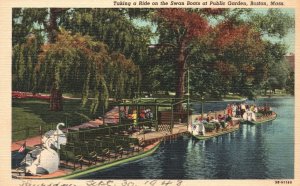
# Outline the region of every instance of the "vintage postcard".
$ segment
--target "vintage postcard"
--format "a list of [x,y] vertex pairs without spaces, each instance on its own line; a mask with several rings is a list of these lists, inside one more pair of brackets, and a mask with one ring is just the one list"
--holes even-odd
[[298,32],[299,4],[294,0],[276,1],[264,0],[260,1],[152,0],[101,0],[64,2],[46,1],[20,1],[2,2],[0,6],[2,31],[0,38],[1,48],[1,109],[0,113],[2,120],[0,159],[1,185],[38,186],[139,186],[234,185],[299,185],[299,118],[297,114],[299,110],[297,82],[299,42],[295,36]]

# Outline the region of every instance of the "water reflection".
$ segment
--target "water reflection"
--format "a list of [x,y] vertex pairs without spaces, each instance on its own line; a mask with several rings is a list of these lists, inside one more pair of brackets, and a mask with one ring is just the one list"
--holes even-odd
[[209,175],[216,174],[214,173],[215,167],[215,154],[213,153],[208,152],[207,149],[211,144],[211,142],[205,141],[200,141],[192,138],[190,139],[182,139],[188,141],[186,159],[184,162],[184,173],[186,178],[197,179],[204,179]]
[[165,160],[165,156],[163,156],[159,155],[163,153],[162,152],[161,150],[160,153],[158,153],[156,157],[154,157],[150,158],[145,161],[141,161],[141,166],[145,168],[141,170],[141,175],[149,175],[149,177],[159,178],[162,173],[163,173],[163,169],[160,163],[152,163],[154,160],[155,162],[154,158],[158,158],[158,161],[163,161]]

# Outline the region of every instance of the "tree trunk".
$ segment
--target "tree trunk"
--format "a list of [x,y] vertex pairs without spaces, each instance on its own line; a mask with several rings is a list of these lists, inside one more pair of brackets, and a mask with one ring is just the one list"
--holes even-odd
[[[185,59],[184,48],[183,43],[180,47],[178,52],[179,52],[177,61],[176,74],[176,79],[177,77],[176,84],[176,98],[178,98],[182,99],[184,96],[184,86],[185,80],[184,82],[185,76]],[[181,111],[183,110],[182,105],[183,104],[179,104],[177,105],[176,106],[176,111]]]
[[63,109],[63,101],[62,94],[61,90],[53,87],[51,90],[50,101],[50,110],[53,111],[62,111]]
[[265,88],[264,91],[264,96],[268,95],[267,94],[267,88]]
[[48,35],[48,39],[49,43],[54,43],[56,39],[59,29],[57,23],[58,15],[61,11],[61,9],[57,8],[50,8],[49,24],[48,25],[47,29]]
[[[57,24],[58,14],[61,10],[58,8],[50,8],[50,12],[49,23],[47,28],[48,36],[48,42],[50,43],[54,43],[56,39],[58,32],[59,29]],[[50,110],[53,111],[59,111],[63,110],[62,93],[60,89],[61,88],[56,88],[59,87],[55,85],[54,86],[55,82],[52,86],[50,94]]]

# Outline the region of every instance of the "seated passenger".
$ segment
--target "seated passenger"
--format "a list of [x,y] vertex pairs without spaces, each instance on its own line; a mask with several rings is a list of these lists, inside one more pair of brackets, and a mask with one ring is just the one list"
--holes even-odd
[[225,121],[221,121],[220,124],[222,127],[222,129],[225,129],[226,128],[226,124]]
[[206,119],[207,122],[210,122],[210,118],[208,116]]
[[140,121],[144,121],[145,119],[145,111],[146,110],[142,109],[139,115],[139,119]]
[[200,123],[200,120],[198,118],[197,116],[193,122],[194,126],[195,125]]
[[218,116],[218,121],[220,122],[224,120],[224,115],[223,117],[220,113]]
[[[204,123],[203,122],[199,122],[199,134],[205,135],[205,130]],[[201,116],[197,119],[200,121],[201,121],[202,117]]]
[[210,122],[214,122],[219,123],[219,121],[212,116],[210,120]]
[[258,112],[258,109],[255,105],[254,108],[253,112],[256,113]]
[[153,118],[153,114],[151,110],[152,109],[147,108],[149,109],[146,109],[145,113],[146,119],[148,119],[152,120]]
[[131,116],[131,117],[133,120],[134,125],[137,125],[137,114],[136,110],[134,110],[132,115]]

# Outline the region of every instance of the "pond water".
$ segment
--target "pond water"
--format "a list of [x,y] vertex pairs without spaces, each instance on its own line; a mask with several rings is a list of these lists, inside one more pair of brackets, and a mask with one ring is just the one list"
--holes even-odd
[[[93,173],[79,178],[84,179],[281,179],[290,179],[294,178],[294,97],[285,97],[283,98],[269,98],[256,100],[257,105],[268,103],[278,115],[277,119],[271,122],[255,126],[249,125],[242,125],[238,131],[205,141],[199,141],[187,136],[181,137],[173,141],[169,141],[161,144],[158,150],[152,155],[137,161],[125,164],[105,170]],[[219,110],[224,109],[229,102],[215,102],[213,103],[205,103],[204,107],[204,111]],[[195,112],[201,112],[201,104],[193,104]]]

